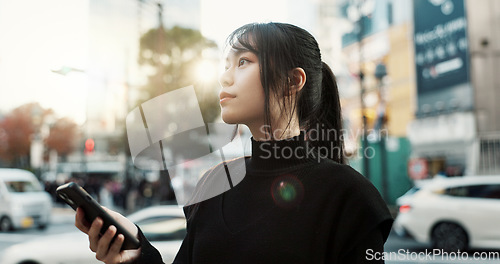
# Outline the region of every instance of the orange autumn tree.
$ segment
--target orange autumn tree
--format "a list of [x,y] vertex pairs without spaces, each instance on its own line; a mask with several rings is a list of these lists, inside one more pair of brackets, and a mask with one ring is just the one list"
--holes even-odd
[[27,168],[29,165],[29,158],[31,142],[31,139],[35,131],[39,129],[43,121],[44,117],[52,113],[52,110],[47,110],[42,108],[39,103],[29,103],[16,108],[6,115],[0,122],[0,133],[2,136],[2,143],[0,149],[0,158],[12,166],[16,167]]
[[45,139],[45,143],[48,149],[54,149],[64,161],[69,153],[70,154],[75,148],[76,139],[78,132],[78,128],[76,123],[72,120],[68,118],[60,118],[51,126],[49,136]]
[[[39,103],[29,103],[16,108],[7,114],[0,121],[0,157],[6,165],[13,167],[24,168],[29,168],[31,142],[34,136],[38,133],[42,133],[42,126],[47,125],[47,119],[54,116],[53,110],[41,107]],[[77,135],[77,128],[75,123],[65,117],[56,121],[50,129],[50,133],[45,141],[46,145],[46,149],[54,149],[61,155],[66,155],[73,150],[73,143]]]

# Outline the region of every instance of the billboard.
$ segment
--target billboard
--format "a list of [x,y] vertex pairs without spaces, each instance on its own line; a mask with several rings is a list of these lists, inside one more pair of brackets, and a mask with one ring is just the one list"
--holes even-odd
[[467,21],[465,11],[464,0],[413,0],[414,6],[414,37],[417,87],[417,117],[433,115],[457,111],[466,111],[473,109],[473,96],[469,78],[469,61],[467,31]]

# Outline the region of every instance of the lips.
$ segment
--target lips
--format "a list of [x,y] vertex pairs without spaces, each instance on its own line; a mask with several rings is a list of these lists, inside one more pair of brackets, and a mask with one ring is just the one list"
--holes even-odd
[[233,98],[235,98],[235,96],[226,92],[220,92],[219,96],[220,100],[220,104],[221,103],[225,102]]

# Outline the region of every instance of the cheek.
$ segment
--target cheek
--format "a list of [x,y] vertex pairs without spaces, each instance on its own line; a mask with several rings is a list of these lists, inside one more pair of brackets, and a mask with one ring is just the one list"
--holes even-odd
[[221,107],[221,113],[223,121],[230,124],[248,124],[258,122],[262,122],[264,115],[264,105],[265,95],[259,77],[254,75],[255,76],[238,76],[241,77],[252,77],[250,78],[240,78],[236,90],[237,98]]

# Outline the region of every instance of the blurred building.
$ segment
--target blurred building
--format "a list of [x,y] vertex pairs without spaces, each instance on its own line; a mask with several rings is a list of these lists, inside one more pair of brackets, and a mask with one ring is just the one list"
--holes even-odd
[[414,25],[417,91],[416,96],[416,119],[409,125],[408,135],[412,143],[414,157],[427,160],[426,169],[429,175],[442,174],[449,176],[488,174],[500,174],[500,123],[498,117],[500,110],[495,101],[500,81],[500,77],[495,70],[500,61],[500,36],[497,29],[500,25],[500,3],[494,0],[478,1],[429,1],[415,0],[414,5]]
[[[87,65],[84,71],[73,73],[74,69],[67,72],[72,72],[69,78],[80,77],[85,79],[87,87],[87,101],[85,105],[85,121],[81,127],[81,135],[77,141],[77,146],[74,152],[65,160],[58,163],[57,168],[52,174],[62,174],[66,177],[86,175],[104,178],[115,178],[122,179],[125,174],[124,170],[127,160],[125,156],[129,155],[125,134],[125,117],[136,103],[144,98],[144,93],[141,89],[147,82],[152,69],[139,65],[137,57],[140,47],[139,38],[149,30],[157,27],[160,23],[169,28],[175,25],[199,30],[201,26],[200,13],[200,0],[185,1],[171,0],[161,1],[139,0],[122,1],[118,0],[89,0],[85,18],[88,22],[87,31],[88,50],[87,54]],[[93,140],[93,149],[89,154],[85,149],[85,142],[89,139]],[[133,168],[133,164],[128,166]]]
[[470,76],[473,88],[473,97],[475,106],[473,111],[477,128],[477,134],[474,140],[472,157],[467,165],[471,167],[470,174],[500,174],[500,120],[498,117],[500,114],[500,107],[495,99],[500,95],[500,76],[497,69],[500,65],[500,35],[498,29],[500,26],[500,2],[492,0],[482,1],[479,6],[477,2],[466,0],[466,7],[468,23],[468,27],[470,62]]
[[[410,144],[406,134],[406,127],[414,118],[413,111],[414,107],[413,96],[415,92],[414,75],[414,64],[411,13],[411,0],[393,0],[351,1],[339,1],[340,11],[346,25],[342,40],[343,63],[347,69],[337,76],[341,93],[346,134],[346,147],[350,156],[350,164],[368,177],[381,192],[387,203],[394,204],[396,198],[403,194],[411,185],[407,172],[407,163],[410,153]],[[366,130],[363,129],[363,116],[366,120]]]
[[[370,159],[370,175],[376,183],[382,176],[384,169],[379,167],[389,166],[384,170],[390,184],[401,176],[391,176],[390,166],[395,160],[390,159],[392,139],[398,138],[400,148],[403,141],[411,144],[405,161],[395,161],[404,167],[399,173],[413,179],[432,177],[437,174],[453,176],[500,173],[500,121],[497,117],[500,113],[500,107],[495,103],[500,77],[495,70],[499,64],[500,35],[498,35],[500,3],[494,0],[477,1],[463,0],[346,0],[338,2],[343,16],[353,26],[342,36],[343,52],[349,75],[339,76],[340,87],[344,87],[344,114],[349,130],[355,132],[348,137],[355,143],[355,150],[360,150],[363,111],[366,116],[368,131],[379,137],[386,135],[385,149],[378,149],[385,160]],[[377,142],[377,138],[368,136],[369,146]],[[382,128],[382,133],[375,133]]]

